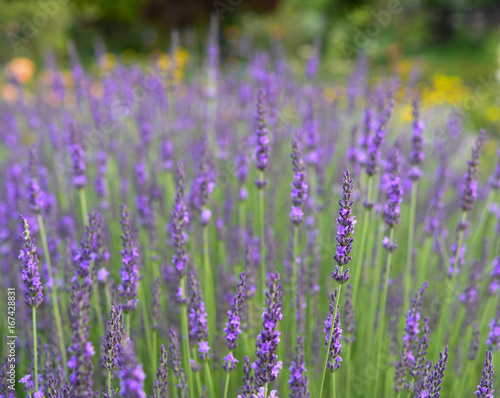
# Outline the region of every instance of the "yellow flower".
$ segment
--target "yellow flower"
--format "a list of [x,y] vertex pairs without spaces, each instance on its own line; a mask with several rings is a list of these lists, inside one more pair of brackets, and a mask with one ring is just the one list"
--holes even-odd
[[17,80],[22,83],[26,83],[26,82],[30,81],[33,76],[35,69],[35,64],[31,59],[22,57],[18,57],[9,62],[6,67],[8,75],[13,76]]

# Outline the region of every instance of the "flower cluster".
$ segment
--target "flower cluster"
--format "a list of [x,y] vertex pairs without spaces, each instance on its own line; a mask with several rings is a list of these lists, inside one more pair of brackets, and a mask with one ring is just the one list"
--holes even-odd
[[[329,312],[327,320],[325,322],[325,327],[323,331],[325,335],[325,341],[324,345],[328,356],[327,368],[333,373],[339,369],[343,360],[340,356],[342,349],[342,345],[341,341],[342,337],[342,332],[340,320],[340,305],[337,301],[338,293],[338,289],[335,289],[335,291],[331,296],[331,302],[329,306]],[[332,338],[331,340],[329,340],[332,326],[333,327]],[[328,348],[328,343],[330,341],[330,346]],[[335,321],[333,319],[335,313]],[[335,312],[335,306],[337,307]]]
[[262,189],[266,186],[268,182],[263,176],[263,172],[267,169],[269,160],[270,144],[268,136],[268,132],[265,119],[265,90],[260,89],[258,95],[256,114],[256,121],[257,125],[255,133],[256,144],[255,153],[255,166],[261,173],[261,177],[255,180],[255,184],[258,189]]
[[291,195],[292,201],[292,209],[290,213],[290,220],[293,225],[298,225],[302,222],[304,215],[302,208],[307,199],[307,194],[308,186],[305,180],[306,178],[305,168],[297,136],[292,141],[292,151],[291,155],[294,174],[294,180],[291,185],[292,189]]
[[24,302],[31,308],[37,308],[43,301],[43,288],[40,277],[38,266],[38,258],[36,252],[37,248],[36,247],[34,238],[31,237],[28,222],[22,215],[21,218],[21,223],[24,230],[21,236],[23,240],[24,248],[20,251],[19,258],[22,263],[22,271],[21,276],[23,284]]
[[177,166],[176,187],[176,194],[174,206],[171,215],[171,232],[174,249],[174,254],[172,259],[172,263],[177,271],[179,278],[185,277],[188,258],[186,246],[188,240],[188,236],[186,232],[186,227],[189,222],[189,214],[185,204],[185,175],[183,163],[179,162]]

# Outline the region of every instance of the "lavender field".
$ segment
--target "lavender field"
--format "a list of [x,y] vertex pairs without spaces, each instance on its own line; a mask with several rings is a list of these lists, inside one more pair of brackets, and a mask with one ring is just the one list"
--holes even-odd
[[113,62],[97,51],[94,68],[84,67],[75,48],[71,48],[69,73],[47,55],[43,73],[29,85],[12,77],[9,96],[0,101],[0,196],[1,336],[0,397],[62,398],[119,397],[231,397],[235,398],[382,397],[494,397],[493,363],[500,347],[500,159],[498,131],[472,129],[466,116],[451,105],[434,103],[416,66],[408,73],[372,74],[367,56],[351,64],[349,79],[341,82],[319,79],[319,47],[299,69],[279,52],[246,48],[248,61],[239,69],[222,68],[215,23],[198,66],[187,71],[183,43],[174,35],[170,49],[147,64]]

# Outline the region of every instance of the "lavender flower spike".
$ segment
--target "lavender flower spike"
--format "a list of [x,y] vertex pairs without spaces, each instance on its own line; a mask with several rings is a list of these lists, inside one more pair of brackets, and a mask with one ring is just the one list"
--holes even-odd
[[267,168],[268,166],[270,147],[269,143],[268,132],[265,119],[265,90],[260,89],[258,95],[256,114],[256,119],[257,125],[255,133],[256,144],[255,153],[255,166],[261,173],[261,178],[257,177],[255,184],[258,189],[263,189],[269,182],[264,178],[263,173]]
[[350,277],[349,268],[341,274],[341,268],[349,263],[352,258],[350,255],[352,248],[354,229],[356,223],[355,216],[352,216],[352,209],[353,202],[351,198],[353,183],[348,170],[347,169],[343,176],[343,190],[342,197],[339,201],[339,215],[337,219],[337,226],[338,230],[336,239],[337,243],[336,248],[336,252],[333,257],[337,264],[332,275],[333,278],[337,283],[342,284],[348,281]]
[[278,376],[282,367],[282,361],[278,361],[278,357],[276,352],[280,339],[281,334],[277,329],[278,323],[282,318],[281,306],[282,292],[282,287],[280,283],[280,274],[278,272],[269,274],[269,290],[266,294],[266,306],[262,315],[263,323],[263,328],[257,337],[256,342],[256,352],[257,360],[252,365],[255,372],[255,382],[258,388],[276,379]]
[[232,350],[236,349],[239,335],[241,334],[240,325],[241,313],[241,308],[245,299],[247,287],[246,284],[246,274],[243,272],[239,274],[240,281],[238,284],[237,292],[232,301],[231,305],[231,309],[227,311],[228,320],[224,329],[226,336],[226,344],[229,350],[233,351]]
[[[337,304],[338,292],[337,287],[331,297],[331,303],[329,306],[329,312],[327,320],[325,322],[325,327],[323,331],[325,334],[325,347],[328,352],[328,359],[327,366],[330,372],[334,373],[340,368],[342,361],[340,355],[342,351],[342,343],[341,345],[342,332],[340,320],[340,304]],[[330,334],[330,330],[332,327],[332,321],[335,311],[335,306],[337,306],[336,316],[333,322],[333,333],[329,348],[328,343]]]
[[412,150],[410,154],[410,163],[412,167],[409,174],[411,180],[417,180],[421,178],[422,172],[419,166],[425,160],[425,155],[423,151],[424,141],[422,133],[424,128],[424,124],[420,118],[420,114],[419,99],[416,95],[413,101],[413,135],[411,141],[412,146]]
[[111,306],[110,314],[110,318],[107,325],[107,329],[105,335],[105,342],[103,343],[104,351],[104,355],[102,359],[102,366],[109,371],[113,370],[118,366],[119,347],[122,341],[125,332],[124,317],[121,307]]
[[80,134],[77,131],[77,127],[73,124],[71,127],[71,140],[69,148],[70,154],[72,160],[73,170],[73,184],[75,188],[80,189],[85,188],[87,182],[85,174],[86,168],[84,159],[85,155],[81,140]]
[[385,132],[387,124],[388,123],[392,113],[392,109],[395,101],[391,100],[388,106],[385,110],[383,114],[379,117],[377,129],[371,137],[370,135],[367,152],[366,173],[369,176],[373,176],[378,172],[378,168],[380,160],[380,152],[385,136]]
[[[399,173],[400,160],[399,159],[399,153],[396,148],[392,150],[390,157],[389,180],[387,190],[387,200],[384,211],[385,223],[392,229],[400,222],[401,206],[403,191]],[[390,241],[390,238],[386,236],[383,240],[383,247],[390,252],[396,250],[397,244]]]
[[484,130],[481,130],[479,135],[472,150],[471,160],[468,161],[468,168],[465,177],[465,181],[463,190],[461,198],[461,207],[464,212],[467,212],[471,210],[474,203],[477,198],[477,183],[476,179],[477,175],[477,170],[479,163],[479,158],[483,149],[485,140],[485,134]]
[[178,274],[179,278],[183,278],[186,273],[186,266],[188,261],[188,257],[186,249],[186,245],[188,240],[188,236],[185,230],[189,220],[189,214],[185,202],[185,177],[184,166],[182,162],[177,163],[176,188],[176,194],[174,207],[171,214],[171,231],[174,249],[175,252],[172,259],[172,262]]
[[307,194],[308,186],[304,179],[306,179],[305,166],[299,144],[297,134],[292,141],[292,151],[291,155],[294,174],[294,180],[292,184],[292,191],[291,195],[292,199],[292,209],[290,213],[290,222],[296,226],[302,222],[304,215],[302,208],[307,199]]
[[30,205],[32,210],[37,214],[41,213],[45,203],[44,197],[44,193],[40,186],[38,173],[37,154],[36,147],[33,146],[30,151],[29,173],[28,184],[27,182],[28,188]]
[[153,393],[149,398],[161,398],[166,396],[168,384],[168,362],[167,364],[168,357],[167,350],[163,344],[161,347],[161,354],[159,362],[159,365],[157,369],[156,379],[153,388]]
[[40,278],[38,264],[39,260],[36,254],[36,247],[34,238],[31,237],[28,222],[23,216],[20,216],[21,223],[24,229],[24,230],[21,236],[25,247],[21,250],[18,258],[22,261],[22,276],[24,299],[25,303],[31,308],[37,308],[43,301],[43,288]]
[[134,239],[126,206],[122,204],[121,209],[121,222],[123,235],[121,236],[122,242],[122,249],[121,253],[122,257],[122,266],[120,272],[121,278],[121,282],[117,289],[122,300],[122,307],[124,312],[127,313],[132,312],[136,307],[138,301],[137,297],[139,284],[138,259],[139,255],[137,247],[134,246]]
[[474,394],[479,398],[493,398],[493,378],[494,374],[493,367],[494,369],[493,362],[493,355],[491,351],[486,351],[486,360],[485,358],[484,366],[480,383],[477,387],[478,389]]
[[181,363],[181,357],[179,341],[178,335],[175,329],[171,328],[169,334],[169,342],[170,340],[169,351],[170,355],[169,357],[171,368],[177,380],[176,386],[182,394],[183,396],[187,396],[187,391],[186,378]]
[[208,359],[208,353],[210,349],[207,342],[208,338],[208,329],[207,314],[204,302],[201,295],[201,291],[198,280],[194,272],[192,270],[189,275],[190,277],[189,283],[190,295],[190,300],[188,306],[189,338],[190,344],[198,344],[198,348],[201,360],[205,360]]
[[297,337],[297,342],[295,358],[290,367],[290,378],[288,382],[290,386],[290,398],[310,398],[310,393],[308,387],[308,378],[306,374],[307,370],[305,366],[304,359],[304,345],[302,337]]

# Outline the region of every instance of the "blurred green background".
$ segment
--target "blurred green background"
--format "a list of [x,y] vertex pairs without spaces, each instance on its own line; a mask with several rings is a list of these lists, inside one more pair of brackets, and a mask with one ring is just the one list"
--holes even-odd
[[[108,54],[106,61],[120,59],[124,62],[143,61],[168,49],[172,29],[178,29],[190,66],[200,65],[204,61],[209,15],[215,13],[221,26],[220,33],[222,66],[234,66],[242,47],[249,45],[286,51],[292,66],[302,70],[314,50],[315,41],[321,43],[321,77],[343,79],[352,72],[354,59],[361,53],[368,54],[372,75],[395,73],[408,76],[418,66],[422,79],[430,83],[423,93],[431,103],[447,102],[467,109],[473,117],[493,124],[500,121],[500,2],[496,0],[394,0],[380,1],[358,0],[74,0],[0,0],[0,25],[3,31],[0,41],[0,65],[5,65],[14,58],[26,57],[34,61],[35,74],[43,68],[45,55],[49,50],[55,54],[59,66],[68,67],[68,44],[74,43],[84,64],[95,65],[96,53]],[[479,97],[481,106],[474,105]]]

